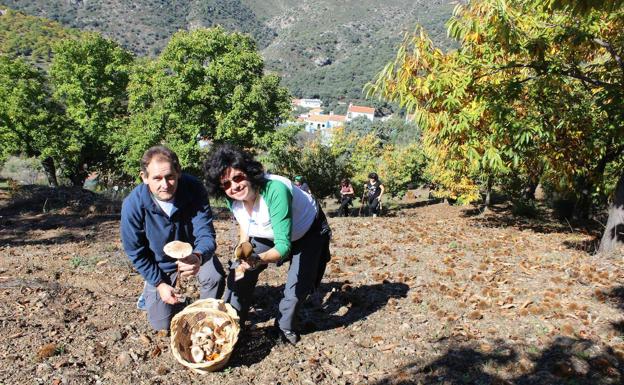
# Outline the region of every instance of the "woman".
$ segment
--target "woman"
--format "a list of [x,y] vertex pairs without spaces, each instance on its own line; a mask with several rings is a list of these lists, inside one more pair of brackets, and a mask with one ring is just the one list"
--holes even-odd
[[341,204],[339,210],[339,215],[347,217],[349,216],[349,206],[352,202],[355,196],[354,190],[348,178],[344,178],[341,182],[341,187],[340,191],[341,199]]
[[385,188],[379,179],[378,175],[374,172],[372,172],[368,175],[369,181],[365,186],[365,189],[367,194],[368,202],[369,214],[370,212],[374,218],[379,214],[381,201]]
[[[215,148],[204,166],[208,191],[214,196],[224,196],[239,225],[239,243],[249,241],[255,250],[252,256],[239,265],[236,261],[230,263],[225,299],[238,311],[243,325],[250,305],[259,274],[271,263],[281,264],[289,260],[290,264],[282,299],[279,304],[279,314],[277,322],[282,340],[294,345],[300,340],[296,327],[296,319],[299,305],[319,286],[329,256],[329,246],[330,230],[323,212],[310,195],[293,186],[290,180],[276,175],[265,174],[262,166],[250,153],[228,144]],[[245,273],[239,280],[234,271],[237,267]]]

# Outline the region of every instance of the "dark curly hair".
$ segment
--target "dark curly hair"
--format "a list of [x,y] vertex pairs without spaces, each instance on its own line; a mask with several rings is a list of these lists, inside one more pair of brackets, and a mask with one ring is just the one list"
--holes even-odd
[[378,173],[372,172],[368,174],[368,178],[370,179],[374,179],[376,182],[379,178],[377,174]]
[[267,183],[264,177],[264,169],[261,163],[255,160],[251,153],[243,150],[236,146],[231,144],[222,144],[216,146],[212,149],[208,158],[204,163],[204,172],[206,187],[210,195],[216,197],[226,197],[225,191],[221,187],[221,178],[226,169],[231,167],[240,170],[244,172],[248,180],[253,188],[258,191]]

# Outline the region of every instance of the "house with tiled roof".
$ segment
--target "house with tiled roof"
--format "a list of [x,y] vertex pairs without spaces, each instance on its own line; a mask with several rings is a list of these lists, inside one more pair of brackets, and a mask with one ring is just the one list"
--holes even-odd
[[322,132],[327,134],[327,130],[336,127],[343,125],[346,120],[346,116],[342,115],[337,115],[330,113],[329,115],[319,114],[311,114],[306,118],[304,118],[305,126],[305,130],[309,132]]
[[371,121],[374,121],[375,109],[371,107],[367,107],[354,105],[350,103],[348,108],[346,117],[346,121],[349,122],[356,118],[360,116],[364,116]]

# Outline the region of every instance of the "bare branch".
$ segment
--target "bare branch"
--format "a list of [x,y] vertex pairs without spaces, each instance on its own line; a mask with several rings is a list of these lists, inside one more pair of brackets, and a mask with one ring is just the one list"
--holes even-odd
[[622,60],[621,56],[616,52],[614,47],[609,43],[603,40],[598,38],[594,38],[593,41],[599,45],[605,48],[609,52],[616,62],[620,68],[624,71],[624,63]]

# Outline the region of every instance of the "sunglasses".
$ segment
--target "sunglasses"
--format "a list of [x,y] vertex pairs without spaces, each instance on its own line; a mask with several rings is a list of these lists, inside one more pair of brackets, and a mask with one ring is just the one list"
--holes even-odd
[[230,179],[225,180],[221,182],[221,187],[225,190],[227,190],[231,188],[232,182],[239,183],[240,183],[246,180],[247,178],[245,174],[239,174],[234,176]]

